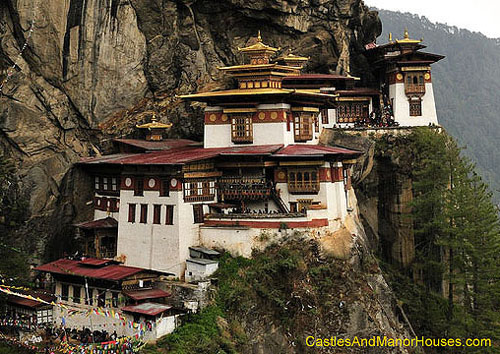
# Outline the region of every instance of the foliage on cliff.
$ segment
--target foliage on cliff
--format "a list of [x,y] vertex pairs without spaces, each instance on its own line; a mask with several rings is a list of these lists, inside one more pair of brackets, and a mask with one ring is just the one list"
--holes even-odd
[[[380,271],[374,258],[366,253],[356,266],[346,260],[340,260],[324,254],[316,241],[302,238],[270,246],[265,251],[256,253],[252,259],[233,258],[226,254],[221,261],[217,276],[219,281],[216,301],[214,305],[191,317],[188,322],[147,350],[146,353],[222,353],[251,353],[256,351],[266,353],[300,353],[311,352],[346,353],[346,348],[311,348],[306,346],[305,339],[309,336],[328,338],[332,336],[349,337],[356,335],[367,337],[380,334],[395,335],[380,323],[398,323],[396,318],[387,319],[387,313],[392,311],[390,297],[386,287],[373,285],[371,280],[380,278]],[[385,353],[384,349],[377,348],[372,353]],[[363,353],[371,353],[370,349],[363,348]],[[382,303],[389,301],[387,308]],[[354,353],[357,349],[348,349]]]
[[412,215],[415,234],[415,258],[412,271],[413,281],[401,273],[388,268],[395,291],[404,303],[415,328],[419,333],[437,337],[487,337],[497,341],[500,339],[500,304],[499,300],[500,288],[500,230],[497,209],[491,201],[491,194],[468,159],[463,156],[455,141],[446,133],[420,127],[407,137],[399,139],[401,148],[394,151],[396,158],[407,163],[409,174],[413,181]]

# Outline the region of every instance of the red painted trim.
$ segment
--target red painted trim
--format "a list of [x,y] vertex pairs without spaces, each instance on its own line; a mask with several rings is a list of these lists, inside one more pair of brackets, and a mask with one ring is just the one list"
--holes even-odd
[[342,167],[331,167],[332,177],[332,182],[338,182],[343,181],[343,171]]
[[[122,176],[121,179],[120,189],[123,190],[134,190],[134,187],[135,181],[133,176]],[[125,182],[127,178],[130,178],[132,182],[130,186],[126,186]]]
[[253,116],[253,123],[265,123],[286,122],[287,120],[287,112],[284,110],[263,110],[261,111],[255,112]]
[[[160,179],[155,177],[147,176],[145,177],[144,178],[144,190],[147,191],[159,191],[160,189]],[[155,181],[155,185],[152,187],[149,186],[149,180],[152,179]]]
[[205,226],[233,226],[237,227],[240,226],[254,228],[274,228],[278,229],[285,224],[286,224],[288,228],[298,228],[317,227],[321,227],[328,226],[328,219],[315,219],[308,221],[285,222],[275,221],[261,221],[239,220],[214,220],[206,219],[204,223]]
[[319,170],[319,174],[320,182],[331,182],[332,180],[331,169],[329,168],[320,168]]
[[223,114],[223,112],[205,112],[205,115],[204,120],[206,125],[215,125],[226,124],[230,124],[230,118],[228,114]]

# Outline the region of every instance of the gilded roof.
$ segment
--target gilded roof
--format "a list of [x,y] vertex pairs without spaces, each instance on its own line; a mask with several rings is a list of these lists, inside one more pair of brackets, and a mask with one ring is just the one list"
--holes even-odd
[[257,43],[254,44],[243,48],[238,47],[238,51],[246,53],[265,52],[274,53],[280,50],[280,48],[275,48],[267,45],[262,42],[260,31],[259,30],[257,39]]

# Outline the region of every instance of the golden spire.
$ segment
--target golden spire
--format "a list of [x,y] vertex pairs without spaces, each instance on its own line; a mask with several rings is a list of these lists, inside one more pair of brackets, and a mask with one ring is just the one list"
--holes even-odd
[[258,37],[257,38],[258,42],[261,42],[262,43],[261,31],[259,29],[258,33]]
[[393,41],[393,35],[391,31],[389,34],[389,43],[392,43]]
[[418,40],[412,39],[410,38],[408,29],[406,28],[405,27],[404,34],[404,38],[400,40],[396,40],[396,43],[407,44],[417,44],[422,42],[422,40]]
[[260,31],[259,29],[257,39],[257,43],[243,48],[238,47],[238,51],[245,53],[250,59],[251,63],[255,65],[258,64],[268,64],[270,60],[270,57],[280,50],[280,48],[275,48],[267,45],[263,43]]
[[140,125],[136,125],[137,128],[142,129],[148,129],[149,133],[147,134],[146,139],[147,140],[159,141],[163,139],[163,135],[162,132],[167,129],[171,128],[173,124],[171,123],[164,123],[158,122],[155,112],[152,112],[151,122]]

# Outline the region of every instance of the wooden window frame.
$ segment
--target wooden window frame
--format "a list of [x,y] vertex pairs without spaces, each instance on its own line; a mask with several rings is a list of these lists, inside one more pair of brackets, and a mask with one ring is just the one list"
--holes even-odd
[[133,223],[137,222],[136,221],[136,214],[137,204],[133,203],[129,203],[128,220],[128,222]]
[[288,169],[288,189],[291,194],[318,194],[320,189],[319,169],[311,168],[305,168],[301,169]]
[[313,138],[314,115],[310,113],[300,112],[302,113],[297,113],[293,115],[294,139],[297,142],[303,142],[314,139]]
[[416,100],[409,100],[409,115],[412,117],[421,117],[422,115],[422,100],[420,99]]
[[232,115],[230,119],[231,119],[231,139],[233,143],[240,144],[249,143],[253,143],[253,120],[252,115],[248,114],[243,115]]
[[203,204],[194,204],[193,207],[193,219],[195,224],[199,223],[203,223],[204,221]]
[[365,101],[354,101],[352,102],[348,101],[340,102],[336,110],[336,115],[337,123],[342,124],[350,123],[354,123],[360,121],[366,121],[369,117],[369,103]]
[[162,206],[158,204],[154,204],[153,207],[153,224],[161,224],[161,208]]
[[148,212],[148,204],[140,204],[141,208],[140,209],[140,223],[147,224]]
[[174,223],[173,217],[174,215],[174,205],[166,205],[165,224],[166,225],[173,225]]
[[184,201],[190,202],[205,201],[209,201],[214,199],[216,194],[215,185],[215,179],[188,179],[184,181],[183,185]]
[[329,112],[328,109],[322,109],[321,112],[321,116],[322,124],[325,125],[329,124],[329,115],[328,117]]
[[423,72],[414,72],[410,73],[407,73],[404,82],[405,88],[405,92],[407,95],[412,94],[425,94],[425,73]]

